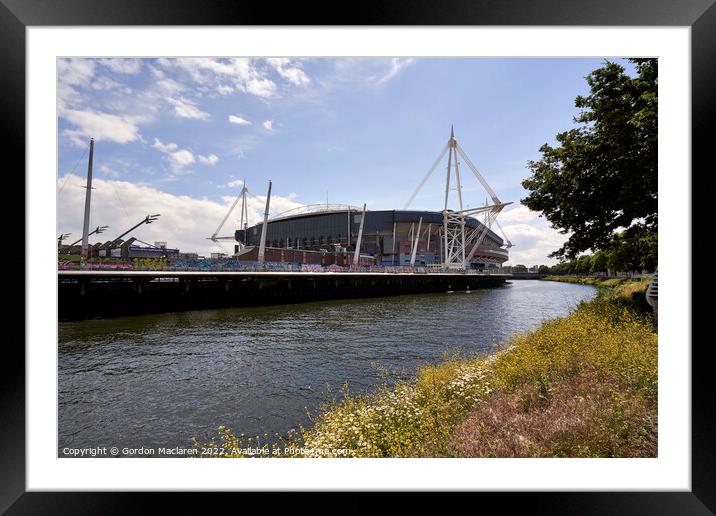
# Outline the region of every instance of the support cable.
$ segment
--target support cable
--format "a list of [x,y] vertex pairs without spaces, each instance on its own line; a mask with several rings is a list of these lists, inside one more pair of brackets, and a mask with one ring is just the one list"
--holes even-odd
[[58,192],[57,194],[58,198],[67,183],[70,175],[73,174],[76,168],[80,161],[84,158],[87,153],[88,148],[85,148],[85,150],[81,157],[79,158],[73,167],[69,172],[64,175],[65,179]]
[[504,230],[497,219],[495,219],[495,222],[500,230],[507,243],[507,247],[508,249],[514,246],[507,236]]
[[500,201],[496,194],[489,185],[479,172],[475,166],[459,144],[456,144],[456,148],[476,177],[482,185],[490,195],[492,199],[495,204],[500,204]]
[[423,178],[420,183],[407,202],[403,208],[406,211],[424,185],[446,153],[449,147],[447,143],[431,167]]
[[212,236],[212,241],[216,237],[240,200],[243,196],[247,186],[244,185],[241,191],[234,201],[232,205],[215,231]]

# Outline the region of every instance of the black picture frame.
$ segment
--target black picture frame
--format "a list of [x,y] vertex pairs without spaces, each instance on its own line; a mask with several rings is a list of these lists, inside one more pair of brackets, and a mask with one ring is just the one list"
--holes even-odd
[[[489,0],[363,2],[351,8],[340,2],[285,3],[278,9],[273,4],[257,2],[182,0],[163,1],[159,0],[67,0],[51,2],[40,0],[0,0],[0,51],[4,70],[0,100],[4,149],[13,150],[18,162],[14,170],[25,169],[25,106],[26,26],[143,25],[404,25],[685,26],[691,27],[692,113],[692,190],[693,208],[703,204],[698,196],[714,191],[711,136],[716,112],[716,0],[641,0],[626,2],[619,0]],[[535,513],[608,514],[710,514],[716,511],[716,446],[713,402],[707,378],[712,367],[708,355],[708,337],[690,342],[671,342],[666,345],[692,346],[692,491],[686,492],[483,493],[497,503],[524,504]],[[10,514],[33,514],[122,513],[146,506],[148,496],[162,496],[162,503],[180,503],[184,512],[200,507],[206,509],[205,503],[181,494],[25,492],[25,354],[17,339],[5,339],[4,346],[0,421],[0,509]],[[698,297],[699,289],[692,288],[692,335],[698,335],[715,303]],[[704,235],[706,217],[699,217],[692,211],[692,236]],[[346,512],[369,512],[369,503],[355,499]],[[16,196],[25,189],[23,176],[14,172]],[[695,272],[698,258],[692,247],[692,267]],[[12,305],[30,310],[14,296]],[[24,284],[12,287],[15,292],[24,292]],[[422,503],[420,495],[411,497],[413,502]],[[25,269],[25,280],[32,272]],[[693,285],[692,277],[683,277]]]

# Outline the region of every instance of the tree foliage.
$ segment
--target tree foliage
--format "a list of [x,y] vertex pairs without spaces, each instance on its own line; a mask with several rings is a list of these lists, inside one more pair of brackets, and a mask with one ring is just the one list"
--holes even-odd
[[657,239],[655,234],[638,225],[634,225],[629,229],[614,235],[605,248],[591,255],[583,255],[568,261],[564,261],[551,267],[541,266],[538,271],[542,274],[566,275],[571,274],[592,274],[605,273],[609,271],[616,272],[646,271],[653,272],[657,265]]
[[608,256],[607,252],[603,251],[597,251],[592,257],[590,272],[595,273],[606,272],[608,268]]
[[[608,61],[586,77],[591,91],[586,97],[578,96],[574,104],[583,111],[573,119],[579,126],[556,135],[557,147],[545,144],[540,148],[541,159],[527,163],[533,174],[521,184],[531,193],[520,202],[532,210],[542,212],[555,228],[570,236],[563,246],[551,255],[559,258],[571,259],[588,250],[596,251],[610,248],[615,231],[637,227],[633,233],[641,238],[648,234],[656,238],[657,226],[657,59],[630,59],[636,64],[637,77],[630,77],[622,66]],[[626,237],[631,237],[633,232],[627,232]]]

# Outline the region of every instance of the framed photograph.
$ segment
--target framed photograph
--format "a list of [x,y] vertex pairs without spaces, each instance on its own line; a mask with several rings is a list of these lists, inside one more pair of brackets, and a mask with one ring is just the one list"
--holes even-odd
[[0,506],[10,514],[125,511],[136,491],[428,491],[529,492],[526,503],[549,503],[550,512],[709,513],[715,510],[713,412],[704,381],[708,360],[692,329],[712,301],[695,300],[692,239],[703,219],[690,214],[708,174],[694,174],[705,163],[716,88],[716,8],[711,0],[651,3],[470,3],[365,6],[349,20],[302,5],[273,14],[267,7],[193,2],[114,4],[1,0],[0,37],[6,72],[2,102],[7,148],[23,149],[25,208],[25,350],[12,350],[3,380],[3,485]]

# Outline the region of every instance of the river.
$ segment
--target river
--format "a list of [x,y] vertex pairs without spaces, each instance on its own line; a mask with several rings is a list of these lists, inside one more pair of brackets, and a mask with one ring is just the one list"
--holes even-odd
[[439,362],[445,355],[458,351],[464,355],[489,353],[514,333],[536,328],[542,320],[567,314],[581,301],[592,299],[597,290],[591,286],[532,280],[516,280],[504,287],[463,292],[321,302],[254,308],[210,310],[60,323],[58,350],[58,454],[65,457],[64,448],[111,447],[191,447],[192,436],[204,441],[215,434],[220,424],[247,435],[285,433],[290,429],[310,425],[309,413],[314,414],[322,401],[328,400],[347,382],[351,392],[365,392],[381,380],[381,371],[389,370],[392,378],[410,377],[421,364]]

